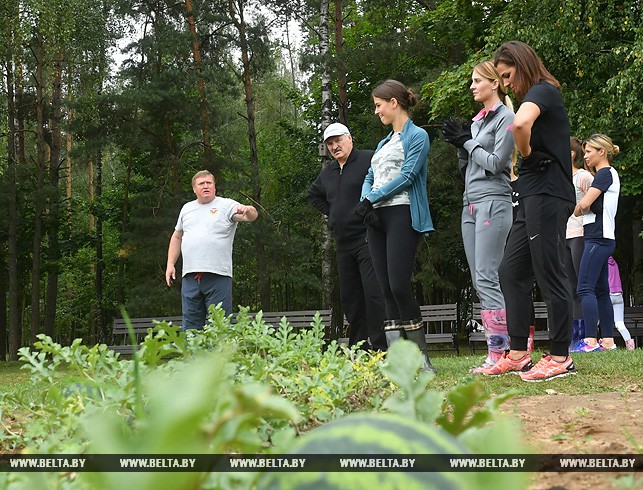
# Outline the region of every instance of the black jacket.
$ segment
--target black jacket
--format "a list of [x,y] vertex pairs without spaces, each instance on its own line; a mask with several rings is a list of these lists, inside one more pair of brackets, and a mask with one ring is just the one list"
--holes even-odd
[[334,235],[338,249],[349,249],[364,243],[366,236],[366,228],[361,219],[354,214],[354,209],[360,201],[362,185],[371,163],[371,159],[374,152],[370,150],[359,150],[354,148],[342,169],[336,159],[332,161],[322,169],[318,177],[308,189],[308,200],[312,206],[328,217],[328,225]]

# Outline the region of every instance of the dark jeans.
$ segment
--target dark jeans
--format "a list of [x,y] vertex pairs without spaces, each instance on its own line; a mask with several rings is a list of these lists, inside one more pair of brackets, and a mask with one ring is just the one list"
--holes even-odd
[[565,264],[569,285],[573,300],[573,319],[582,319],[583,317],[582,307],[577,292],[578,281],[580,265],[584,247],[584,237],[573,237],[575,238],[566,239],[566,251]]
[[511,349],[526,351],[530,324],[533,281],[535,276],[548,310],[551,347],[551,354],[557,356],[566,356],[571,338],[571,293],[565,268],[565,241],[566,223],[573,209],[573,203],[547,195],[524,196],[520,201],[520,205],[509,235],[503,259],[499,269],[500,283],[505,298],[508,330],[511,338]]
[[386,316],[387,320],[399,320],[406,321],[415,320],[421,317],[420,307],[413,293],[411,281],[420,234],[412,228],[411,222],[410,209],[409,205],[399,205],[375,208],[381,225],[376,229],[369,225],[367,234],[369,247],[375,270],[385,300]]
[[598,324],[600,319],[601,337],[612,338],[614,329],[614,314],[610,294],[608,278],[608,259],[615,249],[615,240],[607,239],[585,239],[585,244],[580,266],[579,277],[577,292],[582,304],[586,338],[597,338]]
[[[381,290],[375,273],[368,246],[365,240],[362,245],[352,249],[336,251],[336,256],[340,285],[340,296],[343,311],[350,325],[349,340],[349,345],[353,345],[358,342],[369,338],[373,348],[379,350],[386,350],[387,346],[383,330],[384,312],[384,302]],[[368,347],[367,343],[364,347]]]
[[206,322],[207,310],[210,305],[216,305],[222,302],[222,307],[227,315],[232,314],[232,278],[228,276],[224,276],[211,273],[201,273],[201,277],[199,281],[196,273],[189,273],[182,277],[182,308],[183,322],[182,326],[183,330],[190,329],[202,329]]

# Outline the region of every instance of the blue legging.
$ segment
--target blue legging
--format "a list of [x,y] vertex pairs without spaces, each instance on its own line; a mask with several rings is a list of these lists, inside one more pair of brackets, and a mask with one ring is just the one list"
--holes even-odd
[[411,279],[415,261],[415,257],[420,234],[411,227],[410,205],[396,205],[376,208],[375,211],[379,218],[380,226],[376,229],[369,225],[367,235],[369,247],[376,275],[384,296],[386,315],[387,320],[396,320],[409,321],[421,318],[420,307],[412,291]]
[[582,305],[586,338],[597,338],[598,324],[600,320],[602,338],[612,338],[614,329],[614,315],[610,295],[608,277],[608,259],[615,249],[615,240],[605,239],[586,238],[580,266],[577,293]]

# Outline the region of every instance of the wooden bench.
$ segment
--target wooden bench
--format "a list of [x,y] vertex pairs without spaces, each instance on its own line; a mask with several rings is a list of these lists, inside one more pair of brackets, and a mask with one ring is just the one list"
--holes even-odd
[[624,322],[631,335],[635,342],[635,347],[642,347],[643,345],[641,340],[643,337],[643,306],[637,306],[633,307],[625,307],[624,312]]
[[124,318],[116,318],[113,323],[112,336],[112,345],[108,346],[112,350],[123,355],[130,355],[134,353],[147,334],[149,329],[154,328],[156,320],[170,322],[175,325],[181,325],[182,321],[182,316],[170,316],[164,318],[160,316],[160,319],[148,317],[142,318],[131,318],[130,321],[136,340],[136,345],[132,345],[130,341],[129,332]]
[[265,323],[278,327],[283,317],[286,317],[291,327],[296,328],[310,328],[316,313],[319,312],[321,319],[323,325],[329,325],[332,318],[332,309],[326,309],[324,310],[285,311],[279,312],[263,312],[262,318]]
[[[136,345],[131,345],[127,324],[123,318],[114,319],[112,333],[112,345],[109,346],[110,349],[123,355],[132,355],[136,350],[147,334],[149,329],[154,328],[156,321],[166,321],[179,326],[182,324],[182,316],[172,316],[155,318],[150,317],[142,318],[131,318],[130,321],[136,340]],[[332,314],[332,310],[309,310],[303,311],[264,312],[262,318],[265,323],[272,325],[277,328],[281,322],[281,318],[285,316],[290,324],[294,328],[310,328],[315,314],[319,311],[322,320],[322,324],[326,325],[330,324]]]
[[[332,321],[332,309],[325,309],[323,310],[286,311],[284,312],[264,312],[262,318],[265,323],[278,327],[282,317],[286,317],[291,327],[296,328],[311,328],[315,313],[319,312],[322,325],[329,326]],[[349,326],[345,316],[343,318],[343,330],[347,334]],[[338,343],[347,345],[349,341],[345,336],[337,339]]]
[[[536,322],[536,328],[534,337],[534,341],[545,341],[549,340],[549,333],[548,328],[542,329],[537,328],[544,322],[546,324],[548,320],[548,314],[546,304],[543,302],[535,302],[533,303]],[[476,342],[486,342],[486,337],[484,331],[473,331],[469,333],[469,344],[472,354],[475,354],[475,348]],[[472,319],[481,324],[481,303],[473,303]]]
[[427,305],[420,306],[422,320],[425,325],[426,341],[428,345],[437,344],[448,344],[459,355],[459,349],[457,337],[457,304],[451,304]]

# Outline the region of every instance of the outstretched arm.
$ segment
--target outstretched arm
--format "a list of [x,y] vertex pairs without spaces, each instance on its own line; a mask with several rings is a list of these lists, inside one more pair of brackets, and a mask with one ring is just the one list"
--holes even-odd
[[256,220],[258,216],[257,210],[252,206],[240,205],[236,206],[235,213],[232,218],[234,221],[241,222],[241,221],[250,222]]

